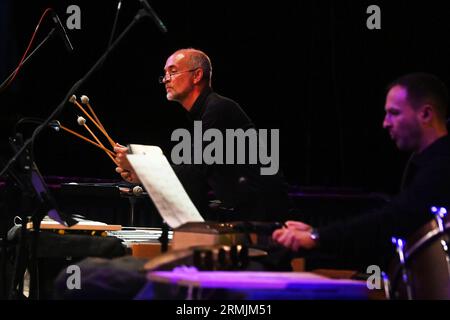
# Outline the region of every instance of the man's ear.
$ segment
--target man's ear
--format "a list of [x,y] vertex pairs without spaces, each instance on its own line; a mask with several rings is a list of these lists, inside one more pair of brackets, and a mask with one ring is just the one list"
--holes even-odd
[[432,119],[435,111],[434,111],[433,107],[429,104],[425,104],[422,108],[420,114],[421,120],[424,122],[430,122]]
[[194,71],[194,84],[196,84],[200,82],[203,78],[204,72],[203,74],[203,69],[201,68],[199,68]]

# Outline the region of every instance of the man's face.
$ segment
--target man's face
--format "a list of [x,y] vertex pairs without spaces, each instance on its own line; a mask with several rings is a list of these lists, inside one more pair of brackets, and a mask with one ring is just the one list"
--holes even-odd
[[183,100],[189,93],[192,90],[193,86],[192,78],[193,76],[192,72],[188,71],[190,68],[187,61],[186,53],[175,53],[167,59],[164,69],[165,75],[164,83],[166,90],[166,96],[169,101],[175,101],[182,102]]
[[419,111],[414,110],[408,100],[407,92],[406,88],[399,86],[395,86],[389,90],[387,95],[385,107],[386,114],[383,123],[383,127],[389,131],[391,137],[394,141],[399,149],[405,151],[417,151],[419,147],[420,139],[422,135],[421,126],[419,120]]

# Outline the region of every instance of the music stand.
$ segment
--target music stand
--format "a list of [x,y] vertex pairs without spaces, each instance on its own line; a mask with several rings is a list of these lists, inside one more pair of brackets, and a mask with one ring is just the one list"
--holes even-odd
[[[62,225],[67,226],[73,226],[78,222],[69,215],[62,213],[59,209],[56,202],[50,192],[37,166],[31,159],[28,148],[22,153],[15,166],[9,169],[9,174],[19,186],[22,192],[24,206],[24,213],[22,217],[22,223],[18,254],[19,260],[13,279],[13,290],[18,287],[22,288],[24,277],[23,272],[28,268],[30,275],[30,292],[29,297],[35,299],[39,299],[39,290],[37,256],[37,252],[41,222],[44,217],[48,216]],[[23,146],[23,140],[21,134],[17,134],[14,138],[10,139],[11,146],[15,152]],[[32,227],[29,231],[27,227],[28,222],[32,222]],[[27,259],[26,256],[29,247],[29,254]]]
[[66,194],[73,196],[87,196],[91,197],[94,196],[100,198],[124,198],[128,199],[129,205],[129,217],[128,222],[130,226],[134,227],[135,225],[136,210],[135,209],[138,198],[145,198],[149,196],[140,185],[130,184],[123,182],[114,182],[110,183],[100,182],[89,183],[70,182],[70,183],[61,183],[61,190]]

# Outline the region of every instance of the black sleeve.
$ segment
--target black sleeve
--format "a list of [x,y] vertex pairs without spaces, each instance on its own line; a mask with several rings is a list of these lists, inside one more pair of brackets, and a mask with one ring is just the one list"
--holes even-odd
[[407,187],[386,206],[379,210],[359,216],[351,220],[319,228],[320,240],[320,245],[323,250],[344,253],[348,251],[354,251],[350,254],[364,253],[369,251],[376,255],[386,254],[386,250],[393,247],[391,240],[392,236],[406,238],[420,227],[433,218],[430,210],[432,206],[448,206],[450,202],[450,171],[449,164],[440,162],[430,163],[418,173]]

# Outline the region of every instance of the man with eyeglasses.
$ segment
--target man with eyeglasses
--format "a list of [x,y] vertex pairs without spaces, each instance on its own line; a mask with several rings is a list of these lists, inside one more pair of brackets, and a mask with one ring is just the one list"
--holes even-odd
[[[286,185],[280,171],[273,175],[261,175],[259,165],[212,164],[182,164],[173,166],[174,170],[196,207],[206,220],[227,221],[233,220],[248,221],[283,221],[288,208],[288,201]],[[179,102],[188,113],[193,121],[202,121],[203,130],[214,129],[222,131],[229,129],[243,129],[254,128],[253,123],[237,103],[214,92],[211,87],[212,66],[209,57],[201,51],[193,49],[181,49],[172,54],[167,60],[164,69],[164,75],[159,79],[166,89],[166,96],[169,101]],[[82,273],[89,276],[81,278],[81,290],[69,290],[66,285],[67,273],[62,271],[57,281],[56,297],[67,299],[92,298],[105,297],[109,299],[121,299],[132,298],[148,280],[142,272],[143,261],[133,257],[126,257],[113,260],[99,259],[87,259],[79,264]],[[115,169],[126,181],[140,183],[126,158],[127,148],[117,144],[115,150],[119,167]],[[260,261],[268,268],[286,269],[290,267],[290,261],[285,261],[283,251]],[[210,213],[207,196],[208,189],[212,189],[215,195],[228,210],[223,210],[218,213]]]
[[[281,172],[274,175],[262,176],[259,171],[259,165],[225,164],[182,164],[173,166],[174,170],[199,211],[208,218],[223,220],[254,220],[258,221],[267,220],[276,221],[282,220],[288,209],[287,187]],[[201,121],[203,130],[217,129],[224,133],[226,129],[245,129],[254,128],[252,121],[235,101],[217,94],[211,88],[212,66],[209,57],[202,51],[190,48],[176,51],[167,59],[164,69],[164,75],[159,78],[159,82],[165,86],[167,99],[181,104],[193,121]],[[135,183],[140,183],[126,158],[127,148],[117,145],[115,149],[119,166],[116,170],[125,180]],[[214,215],[207,217],[210,210],[207,200],[208,189],[212,189],[215,195],[228,210],[224,211],[232,214],[227,217]]]

